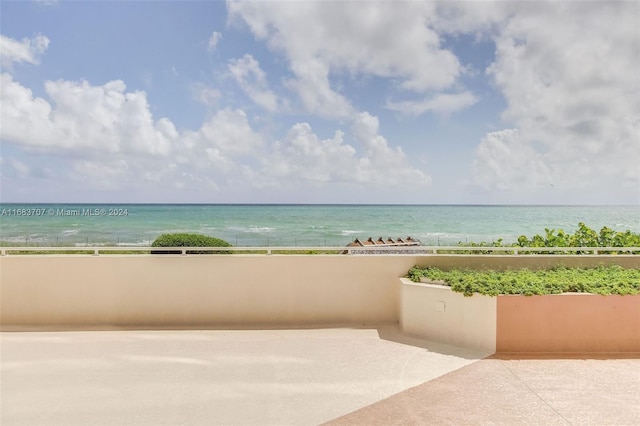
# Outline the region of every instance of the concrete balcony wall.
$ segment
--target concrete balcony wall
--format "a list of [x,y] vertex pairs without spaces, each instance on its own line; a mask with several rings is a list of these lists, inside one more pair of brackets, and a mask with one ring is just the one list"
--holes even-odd
[[400,323],[403,331],[409,334],[428,339],[458,346],[488,351],[488,353],[494,353],[496,349],[496,298],[478,295],[471,297],[465,297],[461,294],[454,292],[448,287],[423,283],[415,283],[404,277],[401,281],[401,312]]
[[555,256],[533,255],[512,256],[426,255],[113,255],[0,255],[0,326],[5,330],[40,328],[56,329],[99,328],[292,327],[342,325],[369,325],[399,321],[405,332],[431,340],[494,352],[640,352],[640,296],[604,296],[586,295],[522,297],[504,296],[493,298],[477,295],[467,298],[446,288],[413,283],[402,278],[413,265],[449,268],[543,268],[557,265],[591,267],[603,264],[618,264],[628,267],[640,267],[640,256]]
[[100,326],[104,327],[279,326],[304,326],[308,324],[357,324],[383,322],[397,322],[399,305],[398,278],[404,275],[415,263],[415,256],[232,255],[109,255],[95,256],[73,255],[14,255],[0,257],[0,319],[3,329],[37,326],[53,328]]

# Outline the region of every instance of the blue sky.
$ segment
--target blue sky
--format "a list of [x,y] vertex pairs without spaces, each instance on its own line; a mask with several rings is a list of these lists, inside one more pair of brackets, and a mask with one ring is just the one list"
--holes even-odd
[[1,202],[373,203],[530,204],[640,204],[640,3],[580,1],[546,2],[302,2],[185,1],[151,2],[4,1],[0,3],[1,102],[0,131]]

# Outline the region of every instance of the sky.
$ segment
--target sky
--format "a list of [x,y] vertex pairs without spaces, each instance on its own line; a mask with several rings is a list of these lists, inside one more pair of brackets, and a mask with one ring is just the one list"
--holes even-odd
[[640,204],[640,1],[452,1],[448,2],[358,1],[4,1],[0,1],[0,202],[205,203],[566,204]]

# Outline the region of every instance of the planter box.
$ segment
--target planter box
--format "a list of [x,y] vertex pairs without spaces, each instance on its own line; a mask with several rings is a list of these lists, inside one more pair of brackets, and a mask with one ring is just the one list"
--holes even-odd
[[490,355],[496,351],[496,298],[486,296],[476,295],[470,298],[452,291],[450,287],[437,284],[421,283],[415,283],[408,279],[401,278],[401,302],[400,323],[404,332],[430,340],[485,351]]
[[640,295],[626,296],[606,296],[587,294],[570,294],[535,296],[503,295],[495,298],[476,294],[469,298],[454,292],[448,286],[426,283],[415,283],[404,277],[401,281],[401,326],[406,333],[449,344],[500,353],[636,353],[640,353]]

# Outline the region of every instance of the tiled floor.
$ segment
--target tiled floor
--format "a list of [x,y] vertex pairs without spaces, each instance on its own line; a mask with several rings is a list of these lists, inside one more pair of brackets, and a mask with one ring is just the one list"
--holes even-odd
[[387,425],[474,425],[482,424],[501,425],[640,425],[640,359],[590,359],[586,356],[572,359],[503,359],[491,358],[482,360],[352,413],[328,423],[333,426],[382,424]]

